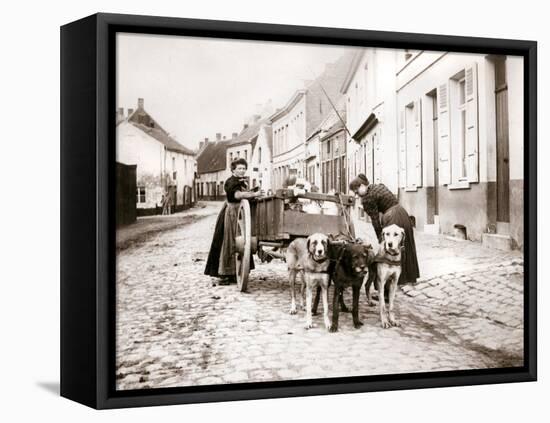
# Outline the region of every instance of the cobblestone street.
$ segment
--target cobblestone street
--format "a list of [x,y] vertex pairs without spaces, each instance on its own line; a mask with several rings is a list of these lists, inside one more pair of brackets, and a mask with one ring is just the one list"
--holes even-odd
[[[194,217],[194,222],[149,234],[117,252],[117,389],[132,389],[312,378],[517,366],[523,364],[523,255],[519,252],[504,252],[487,249],[476,243],[451,241],[444,237],[416,233],[421,277],[417,285],[399,288],[396,298],[396,308],[401,328],[381,329],[377,306],[369,308],[363,291],[360,300],[360,315],[364,325],[361,329],[353,329],[351,314],[340,313],[339,333],[326,332],[320,315],[314,316],[314,329],[305,330],[303,309],[296,315],[288,314],[290,302],[285,262],[277,261],[263,264],[256,259],[256,269],[251,272],[247,293],[240,293],[235,286],[215,286],[216,279],[202,275],[220,203],[211,203]],[[346,303],[351,306],[351,289],[345,296]]]

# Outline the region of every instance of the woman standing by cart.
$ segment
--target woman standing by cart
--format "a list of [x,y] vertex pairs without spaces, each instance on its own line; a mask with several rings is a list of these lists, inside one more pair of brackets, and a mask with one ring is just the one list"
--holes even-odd
[[399,280],[399,284],[410,283],[414,283],[419,276],[419,272],[413,228],[407,211],[399,204],[397,199],[393,193],[383,184],[370,184],[367,178],[364,174],[359,174],[355,179],[350,182],[349,188],[357,194],[361,199],[365,211],[369,216],[379,241],[381,241],[382,233],[382,229],[387,226],[394,224],[404,229],[405,233],[404,250],[402,256],[402,271]]
[[[225,181],[224,188],[226,193],[227,199],[218,216],[205,270],[206,275],[223,278],[219,284],[224,285],[232,283],[236,283],[235,248],[235,236],[240,199],[251,199],[261,196],[263,192],[252,192],[248,190],[248,185],[245,175],[248,165],[245,159],[241,158],[234,160],[231,164],[232,176]],[[253,260],[251,255],[250,269],[254,268]]]

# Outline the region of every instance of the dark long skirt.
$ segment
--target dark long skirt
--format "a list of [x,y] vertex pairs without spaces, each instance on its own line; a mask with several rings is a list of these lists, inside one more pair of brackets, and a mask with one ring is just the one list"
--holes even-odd
[[413,227],[408,214],[402,206],[397,205],[390,208],[382,215],[381,222],[382,227],[394,224],[403,228],[405,232],[404,250],[402,253],[402,271],[398,284],[414,283],[419,276],[419,271]]
[[[237,222],[237,218],[239,203],[229,203],[225,202],[218,216],[210,249],[204,273],[206,275],[218,277],[229,276],[235,276],[236,272],[235,266],[234,247],[234,239]],[[254,269],[254,264],[252,254],[250,262],[250,269]]]

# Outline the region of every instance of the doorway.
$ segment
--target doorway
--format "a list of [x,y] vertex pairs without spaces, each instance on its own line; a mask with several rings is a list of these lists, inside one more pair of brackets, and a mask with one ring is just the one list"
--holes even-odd
[[509,154],[509,132],[508,109],[508,93],[506,75],[506,56],[499,56],[494,59],[495,69],[495,100],[496,122],[497,160],[497,233],[507,232],[506,228],[509,226],[510,218],[510,209],[509,186],[510,177]]
[[434,89],[427,94],[428,100],[426,103],[431,110],[427,110],[428,116],[430,120],[431,124],[430,130],[432,138],[433,164],[433,188],[427,190],[427,211],[427,224],[433,224],[438,223],[439,211],[439,154],[438,145],[439,141],[438,124],[438,103],[437,90]]

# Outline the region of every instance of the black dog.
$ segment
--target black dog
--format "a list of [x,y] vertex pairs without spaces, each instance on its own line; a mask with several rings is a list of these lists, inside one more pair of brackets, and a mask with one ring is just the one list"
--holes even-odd
[[[348,310],[343,301],[343,291],[348,286],[352,286],[352,316],[355,329],[360,328],[363,324],[359,319],[359,301],[360,291],[365,275],[367,274],[369,265],[373,262],[375,255],[373,248],[369,245],[344,242],[346,243],[329,243],[329,258],[331,262],[328,270],[331,278],[334,284],[333,309],[331,332],[336,332],[338,329],[339,311],[347,312]],[[320,293],[320,289],[318,288],[312,310],[315,315],[317,309]]]

